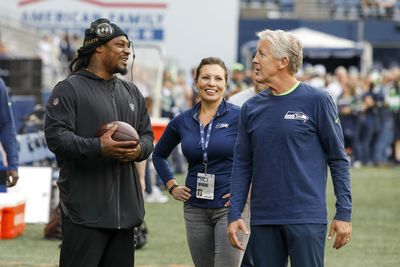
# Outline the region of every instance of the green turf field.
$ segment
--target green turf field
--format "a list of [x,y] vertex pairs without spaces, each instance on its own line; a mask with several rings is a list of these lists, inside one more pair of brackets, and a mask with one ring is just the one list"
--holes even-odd
[[[380,169],[372,168],[352,169],[353,207],[353,237],[351,242],[345,247],[337,251],[332,248],[332,242],[327,242],[326,249],[326,267],[386,267],[400,266],[400,168]],[[150,232],[148,244],[142,249],[136,252],[136,267],[175,267],[192,266],[185,238],[181,203],[171,200],[164,204],[146,204],[146,221]],[[57,266],[59,247],[59,241],[46,241],[42,238],[43,234],[43,225],[28,225],[24,235],[13,240],[0,240],[0,267],[14,266],[25,267],[42,267]],[[334,205],[333,191],[330,183],[328,189],[329,216],[331,216]]]

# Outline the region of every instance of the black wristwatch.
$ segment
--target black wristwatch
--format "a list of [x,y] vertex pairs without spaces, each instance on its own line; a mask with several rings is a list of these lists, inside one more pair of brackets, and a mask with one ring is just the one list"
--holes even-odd
[[171,195],[172,195],[173,190],[177,187],[178,187],[178,184],[175,184],[168,189],[170,190],[168,190]]

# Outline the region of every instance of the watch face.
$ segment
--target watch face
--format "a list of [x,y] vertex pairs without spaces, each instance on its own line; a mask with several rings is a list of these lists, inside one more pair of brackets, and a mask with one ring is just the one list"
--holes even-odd
[[108,37],[113,34],[113,27],[108,23],[100,23],[96,28],[96,34],[98,37],[99,38],[103,39]]

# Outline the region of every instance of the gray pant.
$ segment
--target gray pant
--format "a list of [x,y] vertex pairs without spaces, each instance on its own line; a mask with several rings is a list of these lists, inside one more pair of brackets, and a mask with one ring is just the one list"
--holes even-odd
[[227,218],[228,208],[210,209],[198,208],[186,203],[184,205],[184,214],[187,239],[192,259],[196,267],[235,267],[239,265],[240,261],[240,250],[233,248],[230,243],[227,233]]

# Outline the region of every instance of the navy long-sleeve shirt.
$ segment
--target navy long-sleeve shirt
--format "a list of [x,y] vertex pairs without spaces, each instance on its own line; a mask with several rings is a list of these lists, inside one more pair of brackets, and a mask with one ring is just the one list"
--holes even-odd
[[238,219],[245,204],[250,182],[252,182],[251,203],[251,225],[278,224],[327,223],[326,199],[327,165],[330,167],[336,198],[336,219],[347,221],[351,221],[351,197],[349,167],[344,148],[342,131],[334,103],[330,96],[325,92],[317,90],[301,82],[294,92],[279,97],[268,92],[263,92],[246,102],[242,108],[239,124],[239,131],[234,154],[234,161],[231,180],[231,206],[228,218],[230,222]]
[[0,141],[6,153],[8,166],[7,165],[6,169],[11,170],[16,170],[18,166],[18,149],[16,137],[16,131],[13,119],[12,111],[10,107],[10,102],[8,96],[7,90],[3,80],[0,77]]
[[[196,115],[200,108],[200,103],[171,120],[161,138],[157,144],[153,153],[153,162],[157,172],[165,183],[174,178],[174,174],[168,163],[167,158],[176,146],[181,142],[182,151],[188,162],[188,171],[185,183],[186,186],[191,189],[191,197],[188,202],[195,206],[203,208],[218,208],[223,207],[227,200],[222,198],[223,195],[229,193],[229,187],[233,158],[233,150],[238,130],[238,123],[240,108],[227,102],[223,101],[220,106],[214,119],[208,147],[208,162],[207,173],[215,175],[215,188],[213,200],[197,199],[195,194],[196,188],[197,174],[204,172],[203,157],[203,151],[201,145],[200,138],[199,121]],[[208,126],[207,124],[204,129],[207,133]]]

